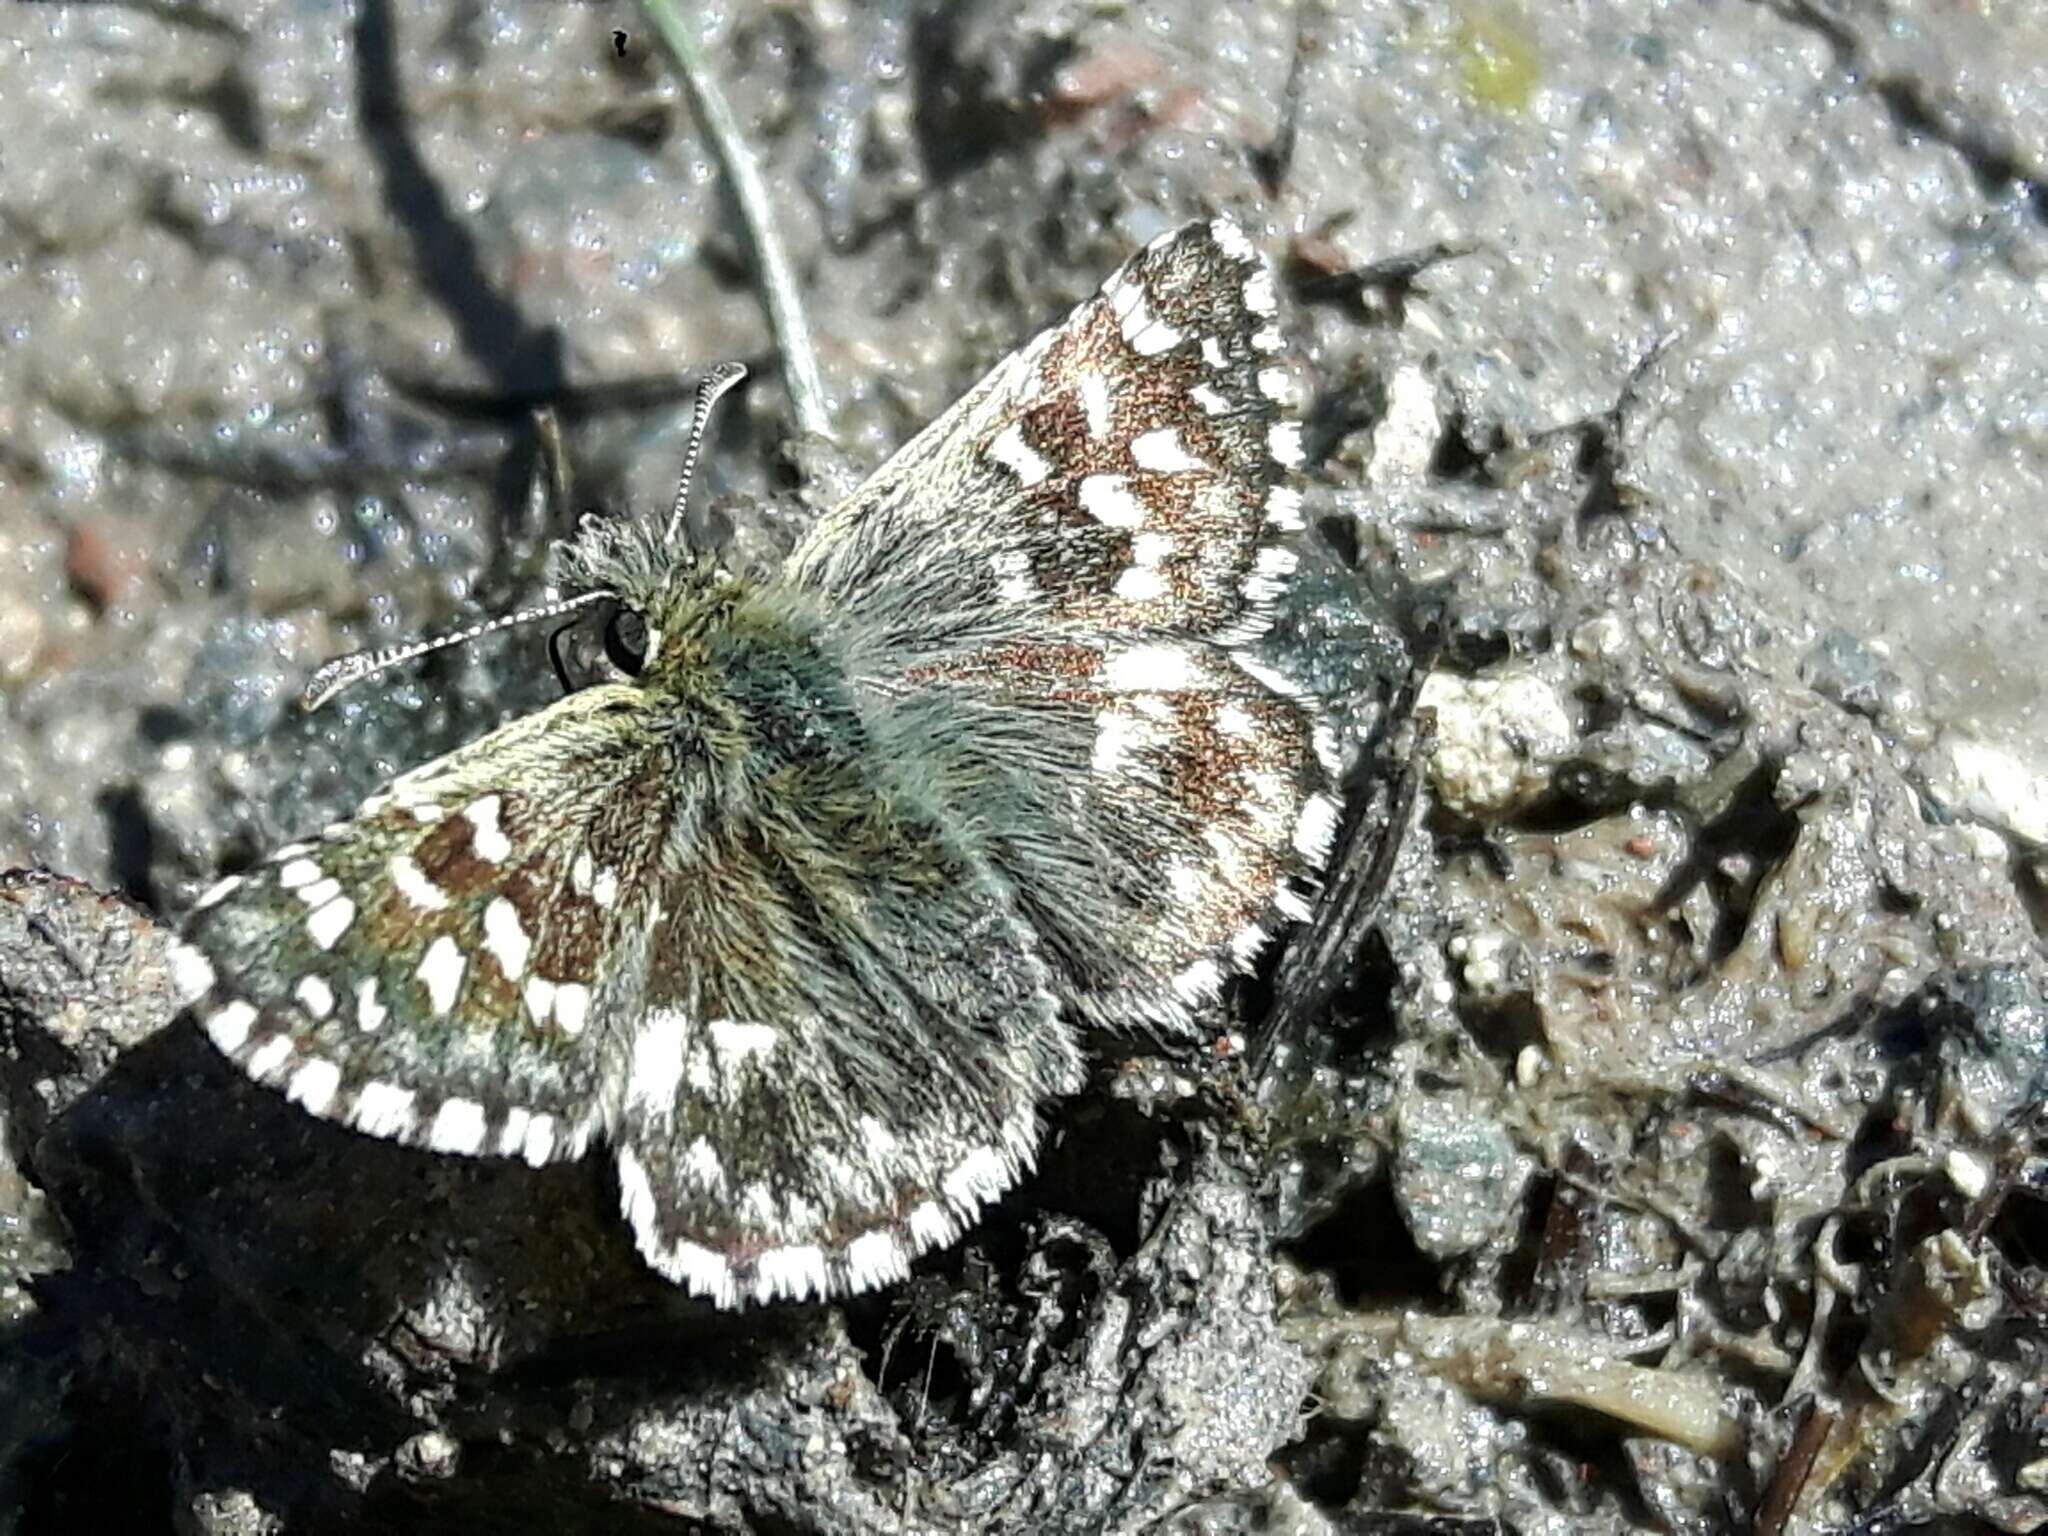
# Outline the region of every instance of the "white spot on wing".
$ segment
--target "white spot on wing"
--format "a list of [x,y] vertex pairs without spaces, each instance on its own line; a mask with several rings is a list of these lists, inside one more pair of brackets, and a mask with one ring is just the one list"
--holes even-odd
[[460,988],[467,962],[452,936],[443,933],[429,945],[417,967],[416,974],[427,989],[431,1010],[437,1015],[445,1015],[452,1009]]
[[353,921],[355,906],[349,898],[341,895],[310,914],[306,922],[308,934],[321,950],[330,950]]
[[988,454],[995,461],[1011,471],[1023,487],[1029,488],[1045,480],[1049,472],[1048,463],[1027,442],[1020,422],[1012,421],[990,443]]
[[1268,525],[1286,531],[1296,531],[1304,527],[1301,492],[1292,486],[1275,486],[1268,493],[1265,504],[1265,520]]
[[522,1148],[531,1118],[530,1112],[522,1106],[514,1106],[508,1109],[498,1140],[496,1150],[500,1156],[509,1156],[518,1154]]
[[848,1245],[845,1254],[849,1285],[856,1290],[882,1286],[903,1278],[908,1268],[906,1256],[896,1235],[887,1229],[878,1229],[864,1234]]
[[168,948],[167,961],[175,994],[180,1006],[190,1005],[211,990],[216,979],[214,967],[198,949],[181,941],[172,941]]
[[528,1013],[535,1024],[545,1024],[553,1010],[557,988],[553,981],[537,975],[528,979],[523,990],[523,997]]
[[1133,459],[1140,469],[1158,473],[1169,473],[1206,468],[1203,461],[1191,455],[1185,450],[1175,429],[1166,426],[1135,435],[1130,445]]
[[1157,569],[1141,565],[1132,565],[1120,574],[1112,589],[1115,596],[1122,600],[1136,602],[1153,601],[1166,595],[1168,590],[1167,582]]
[[615,1154],[622,1212],[635,1234],[637,1246],[647,1260],[676,1278],[663,1262],[663,1256],[656,1227],[657,1206],[646,1170],[630,1146],[621,1146]]
[[205,1021],[206,1031],[220,1050],[232,1054],[239,1050],[246,1042],[257,1016],[255,1008],[243,1000],[234,1000],[215,1011]]
[[602,909],[610,909],[616,904],[619,888],[619,882],[617,872],[609,867],[598,871],[591,884],[591,898]]
[[1009,1183],[1009,1171],[996,1147],[985,1145],[972,1150],[943,1181],[942,1190],[957,1206],[972,1209],[992,1201],[1000,1195]]
[[312,883],[320,878],[319,866],[309,858],[299,857],[286,862],[278,869],[277,880],[281,889],[292,890]]
[[325,1020],[332,1012],[334,1004],[334,994],[329,984],[320,977],[309,975],[301,978],[293,993],[302,1008],[315,1021]]
[[1274,424],[1268,432],[1268,446],[1274,460],[1285,467],[1294,468],[1301,466],[1304,461],[1301,423],[1293,421],[1282,421]]
[[356,990],[356,1018],[359,1028],[367,1032],[376,1030],[388,1016],[388,1009],[378,1001],[379,983],[377,977],[367,977],[358,982]]
[[1140,728],[1130,717],[1117,710],[1105,710],[1097,715],[1098,730],[1091,754],[1091,769],[1095,774],[1114,777],[1120,774],[1142,739]]
[[342,887],[337,880],[327,876],[307,885],[297,892],[299,899],[310,908],[317,908],[326,904],[340,895]]
[[683,1074],[687,1044],[688,1019],[680,1010],[658,1007],[647,1014],[633,1040],[626,1092],[627,1105],[667,1113],[673,1110]]
[[1219,995],[1223,978],[1221,970],[1212,958],[1204,958],[1189,965],[1174,977],[1172,985],[1179,996],[1188,1003],[1197,1004],[1212,1000]]
[[557,1021],[565,1032],[573,1036],[580,1033],[585,1026],[590,999],[590,988],[582,983],[566,982],[558,985],[554,1006],[554,1013]]
[[594,877],[594,863],[588,850],[579,850],[572,862],[570,873],[570,884],[577,895],[589,895]]
[[351,1124],[366,1134],[388,1137],[404,1136],[415,1123],[413,1091],[385,1081],[374,1080],[365,1084],[357,1098],[350,1117]]
[[1011,602],[1028,600],[1036,594],[1037,588],[1030,574],[1030,557],[1025,550],[1011,549],[999,551],[991,557],[991,569],[998,579],[996,590],[998,597]]
[[1337,800],[1327,793],[1319,792],[1310,797],[1303,807],[1294,830],[1293,843],[1297,852],[1312,863],[1320,865],[1327,856],[1337,830],[1341,808]]
[[1201,342],[1201,354],[1205,365],[1214,370],[1221,370],[1228,367],[1229,358],[1219,339],[1213,336],[1204,336]]
[[264,1079],[269,1077],[285,1064],[294,1052],[294,1044],[288,1036],[280,1034],[272,1037],[251,1054],[243,1066],[251,1078]]
[[464,806],[461,814],[470,822],[472,829],[472,848],[478,858],[497,864],[510,856],[513,847],[499,825],[503,799],[496,794],[488,794]]
[[1272,275],[1263,267],[1248,277],[1243,287],[1243,296],[1246,306],[1252,313],[1265,317],[1270,317],[1277,313],[1277,303]]
[[521,924],[517,910],[508,898],[498,895],[489,900],[482,915],[486,948],[496,961],[507,981],[517,982],[524,973],[532,943]]
[[232,875],[223,878],[211,885],[197,900],[194,905],[194,910],[204,910],[216,905],[224,899],[243,882],[242,877]]
[[323,1115],[332,1103],[339,1086],[341,1074],[337,1063],[321,1058],[313,1058],[308,1060],[293,1073],[286,1090],[287,1101],[297,1102],[314,1115]]
[[420,911],[431,912],[443,910],[448,906],[448,895],[429,880],[409,855],[400,853],[393,856],[389,863],[389,872],[394,885],[412,906]]
[[533,1115],[526,1128],[521,1155],[530,1166],[539,1167],[548,1162],[553,1153],[555,1138],[555,1117],[549,1114]]
[[1226,217],[1219,216],[1211,220],[1209,227],[1211,237],[1216,245],[1226,256],[1241,262],[1256,260],[1256,253],[1248,238],[1234,221]]
[[920,1251],[944,1245],[952,1240],[959,1230],[955,1222],[937,1201],[927,1200],[912,1208],[907,1223],[913,1239]]
[[1103,438],[1109,435],[1113,422],[1111,397],[1107,380],[1100,373],[1088,372],[1081,375],[1077,384],[1077,391],[1083,413],[1086,433],[1092,438]]
[[1133,646],[1110,657],[1103,668],[1103,683],[1113,691],[1178,691],[1194,687],[1199,678],[1190,654],[1177,644],[1163,642]]
[[428,1131],[427,1142],[433,1150],[450,1153],[473,1154],[481,1149],[487,1129],[484,1107],[476,1101],[460,1098],[449,1098],[442,1103]]
[[1190,388],[1189,396],[1207,415],[1216,416],[1230,414],[1233,409],[1231,401],[1221,393],[1206,383],[1197,383]]
[[1136,528],[1146,520],[1143,506],[1132,492],[1126,477],[1118,474],[1092,474],[1081,479],[1078,490],[1078,499],[1083,510],[1107,526],[1123,528]]
[[797,1245],[766,1250],[756,1259],[754,1292],[756,1300],[766,1302],[782,1297],[798,1301],[810,1295],[822,1295],[827,1291],[828,1275],[823,1249],[815,1245]]
[[723,1183],[723,1168],[716,1151],[707,1137],[698,1135],[685,1150],[679,1164],[681,1170],[694,1184],[714,1189]]

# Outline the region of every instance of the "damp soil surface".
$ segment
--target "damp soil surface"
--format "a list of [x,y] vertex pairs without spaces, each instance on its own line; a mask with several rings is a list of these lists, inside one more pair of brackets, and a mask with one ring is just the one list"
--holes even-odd
[[[2037,659],[2048,652],[2048,24],[2030,7],[1840,0],[1787,3],[822,3],[689,6],[758,162],[814,335],[833,437],[799,435],[726,177],[635,9],[600,3],[181,3],[0,6],[0,869],[0,1233],[0,1531],[70,1532],[1620,1532],[2029,1531],[2048,1521],[2048,1170],[2040,1111],[2048,1053],[2048,736]],[[748,362],[705,459],[697,535],[739,562],[771,562],[819,510],[1152,235],[1225,211],[1272,255],[1305,403],[1309,516],[1297,582],[1263,656],[1323,698],[1350,766],[1348,838],[1318,922],[1216,1010],[1211,1048],[1104,1041],[1085,1093],[1058,1108],[1039,1173],[905,1285],[848,1303],[715,1314],[644,1271],[600,1160],[536,1170],[410,1154],[319,1123],[242,1081],[173,1010],[166,928],[215,876],[345,812],[386,778],[557,695],[541,640],[520,632],[432,658],[305,716],[291,702],[324,657],[473,622],[538,597],[560,521],[535,412],[560,431],[573,509],[667,503],[695,369]]]

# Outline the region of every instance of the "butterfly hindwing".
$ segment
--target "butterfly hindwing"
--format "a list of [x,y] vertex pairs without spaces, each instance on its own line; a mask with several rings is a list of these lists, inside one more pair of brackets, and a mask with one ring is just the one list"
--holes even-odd
[[404,776],[316,838],[281,848],[254,870],[216,885],[190,916],[173,961],[182,990],[215,1043],[250,1075],[316,1114],[395,1141],[449,1152],[519,1155],[536,1164],[579,1154],[598,1128],[600,1056],[594,1026],[638,980],[625,933],[646,870],[645,825],[627,825],[623,783],[659,794],[650,753],[630,729],[640,713],[633,689],[598,689],[575,695]]
[[[618,1159],[622,1204],[643,1255],[662,1273],[725,1304],[868,1287],[901,1274],[911,1256],[953,1236],[1032,1161],[1040,1105],[1079,1086],[1079,1050],[1058,1012],[1033,935],[918,751],[860,712],[838,669],[799,662],[800,685],[770,685],[776,667],[732,652],[718,658],[720,676],[758,678],[730,751],[719,816],[670,846],[649,932],[643,1009],[613,1036],[606,1111]],[[736,614],[733,629],[756,630],[756,620]]]

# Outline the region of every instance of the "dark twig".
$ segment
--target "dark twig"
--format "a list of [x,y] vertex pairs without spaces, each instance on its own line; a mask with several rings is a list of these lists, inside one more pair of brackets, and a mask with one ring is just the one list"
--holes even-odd
[[767,191],[737,120],[716,81],[698,43],[669,0],[642,0],[642,7],[682,81],[697,117],[727,173],[754,256],[766,309],[800,431],[829,439],[833,436],[822,384],[792,269],[773,222]]

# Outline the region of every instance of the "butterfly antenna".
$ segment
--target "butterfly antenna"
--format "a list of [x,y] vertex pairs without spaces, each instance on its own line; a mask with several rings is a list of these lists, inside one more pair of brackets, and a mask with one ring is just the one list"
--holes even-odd
[[454,633],[407,643],[361,651],[330,660],[318,669],[300,696],[300,708],[309,712],[319,707],[342,690],[397,665],[440,649],[467,644],[493,632],[570,612],[613,594],[603,591],[592,591],[487,621]]
[[727,362],[715,365],[704,375],[697,388],[692,423],[685,451],[679,482],[665,532],[665,542],[671,548],[675,548],[688,497],[706,434],[712,409],[721,396],[747,376],[745,365]]

